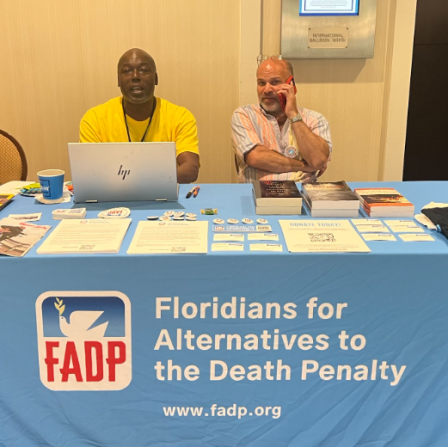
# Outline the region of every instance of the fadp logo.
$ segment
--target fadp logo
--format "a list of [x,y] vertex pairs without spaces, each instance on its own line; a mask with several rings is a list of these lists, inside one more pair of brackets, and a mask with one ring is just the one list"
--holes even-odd
[[131,311],[129,298],[120,292],[114,291],[73,291],[51,291],[40,295],[36,302],[36,312],[40,377],[43,384],[51,390],[122,390],[130,384],[132,378],[131,333]]

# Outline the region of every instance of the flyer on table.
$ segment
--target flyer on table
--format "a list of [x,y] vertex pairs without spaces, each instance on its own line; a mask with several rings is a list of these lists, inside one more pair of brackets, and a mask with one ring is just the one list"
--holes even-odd
[[99,219],[80,219],[62,220],[56,228],[37,250],[37,254],[60,254],[91,253],[118,253],[131,221],[130,217],[129,219],[117,219],[113,220]]
[[169,254],[190,253],[203,254],[208,252],[208,222],[204,221],[140,221],[127,253],[128,254]]
[[287,247],[290,252],[370,252],[369,248],[355,230],[348,220],[305,220],[301,221],[293,220],[279,220],[286,241]]

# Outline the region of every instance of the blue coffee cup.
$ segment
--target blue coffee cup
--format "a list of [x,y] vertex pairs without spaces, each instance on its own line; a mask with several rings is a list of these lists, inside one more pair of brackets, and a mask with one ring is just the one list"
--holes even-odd
[[41,171],[37,173],[39,181],[41,188],[43,198],[49,200],[56,200],[61,199],[63,195],[63,191],[64,179],[65,171],[58,169],[49,169]]

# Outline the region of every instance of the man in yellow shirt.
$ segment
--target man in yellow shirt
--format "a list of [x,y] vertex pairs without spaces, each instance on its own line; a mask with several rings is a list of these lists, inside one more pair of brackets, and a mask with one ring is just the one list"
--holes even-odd
[[194,182],[197,178],[199,170],[199,154],[196,122],[194,116],[186,109],[154,96],[155,87],[158,83],[158,77],[154,60],[149,54],[140,49],[130,49],[121,56],[118,65],[118,84],[123,96],[112,99],[87,111],[80,122],[80,142],[140,142],[147,141],[176,143],[177,172],[178,183],[187,183]]

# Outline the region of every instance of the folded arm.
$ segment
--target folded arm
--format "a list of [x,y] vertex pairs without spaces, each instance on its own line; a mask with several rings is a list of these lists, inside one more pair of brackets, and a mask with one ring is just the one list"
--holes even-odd
[[[329,158],[330,150],[328,142],[323,138],[318,135],[314,130],[318,130],[319,124],[312,130],[307,125],[301,120],[291,124],[291,128],[297,142],[302,159],[315,171],[323,169]],[[282,84],[277,92],[285,95],[286,99],[285,113],[288,120],[290,120],[298,116],[299,113],[294,88],[292,84]],[[329,125],[325,122],[320,124],[321,127]]]
[[293,132],[297,142],[302,158],[313,171],[322,169],[328,161],[329,155],[329,146],[326,140],[312,132],[306,124],[302,120],[291,124]]
[[312,167],[305,161],[289,158],[273,150],[261,145],[257,145],[252,150],[245,154],[245,162],[250,166],[267,172],[276,173],[293,172],[297,171],[312,172],[316,170],[316,168]]

